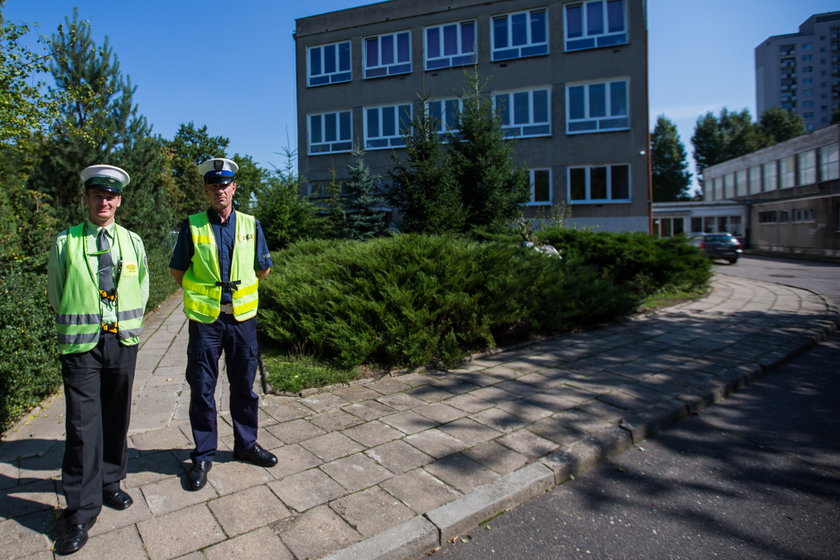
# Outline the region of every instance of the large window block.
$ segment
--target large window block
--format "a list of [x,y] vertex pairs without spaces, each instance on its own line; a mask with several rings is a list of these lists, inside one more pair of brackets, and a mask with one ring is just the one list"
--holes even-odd
[[573,134],[626,130],[630,128],[629,107],[629,82],[625,79],[610,81],[568,85],[566,90],[567,96],[566,102],[567,112],[567,134]]
[[308,82],[309,87],[352,81],[351,61],[351,42],[344,42],[307,48]]
[[411,104],[403,104],[389,106],[365,108],[365,149],[380,149],[400,147],[405,147],[404,135],[408,134],[411,128],[412,112]]
[[309,154],[313,155],[351,151],[353,147],[352,138],[352,112],[349,110],[337,112],[308,115]]
[[495,109],[500,116],[503,130],[507,138],[518,138],[551,135],[550,102],[550,89],[542,89],[508,92],[499,92],[494,94]]
[[564,21],[565,33],[565,51],[573,51],[618,45],[628,43],[627,20],[625,0],[590,0],[583,2],[565,5]]
[[474,64],[476,59],[476,24],[474,20],[425,28],[425,70],[432,70]]
[[568,167],[568,179],[569,201],[573,204],[622,202],[627,202],[631,201],[630,190],[630,166],[626,164]]
[[410,30],[391,34],[368,37],[364,39],[364,77],[367,79],[411,72],[411,37]]
[[496,16],[492,18],[491,29],[492,61],[500,61],[549,54],[548,37],[547,11],[543,9],[529,11]]

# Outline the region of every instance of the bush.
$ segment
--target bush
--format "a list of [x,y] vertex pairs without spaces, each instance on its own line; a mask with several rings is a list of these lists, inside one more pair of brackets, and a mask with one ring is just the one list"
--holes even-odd
[[62,381],[58,355],[59,351],[55,331],[55,318],[47,300],[46,275],[6,268],[0,276],[0,357],[0,430],[5,430],[30,408],[34,406],[61,386]]
[[168,246],[156,245],[151,247],[146,246],[149,273],[150,277],[149,293],[149,297],[146,308],[147,312],[155,308],[179,288],[169,272],[169,263],[172,255],[172,251]]
[[597,232],[556,227],[548,227],[537,231],[540,243],[554,245],[567,260],[583,263],[596,269],[599,277],[629,288],[640,298],[644,299],[662,290],[696,290],[706,285],[712,276],[711,263],[693,247],[687,244],[684,237],[657,238],[644,233],[619,233]]
[[434,361],[452,365],[472,350],[489,347],[538,332],[583,325],[629,313],[639,301],[627,290],[598,277],[595,269],[576,263],[570,265],[514,243],[481,243],[457,237],[418,235],[399,235],[390,238],[359,242],[308,241],[293,245],[289,250],[273,254],[276,271],[261,284],[261,324],[264,335],[289,353],[304,353],[344,368],[367,364],[388,367],[424,365]]

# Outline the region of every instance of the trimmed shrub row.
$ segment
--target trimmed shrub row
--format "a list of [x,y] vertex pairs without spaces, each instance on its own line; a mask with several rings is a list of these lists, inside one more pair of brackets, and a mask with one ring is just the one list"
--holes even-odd
[[[553,232],[546,236],[565,253],[562,260],[510,242],[476,242],[465,238],[408,234],[362,242],[342,241],[306,241],[274,254],[275,268],[261,286],[260,322],[262,334],[286,353],[308,356],[344,368],[366,365],[385,368],[418,366],[436,362],[452,365],[473,350],[496,346],[540,332],[555,332],[584,327],[632,313],[644,298],[667,286],[698,286],[708,279],[709,263],[682,242],[658,243],[647,235],[595,234],[570,231],[568,236]],[[671,262],[684,258],[691,260],[687,265]]]

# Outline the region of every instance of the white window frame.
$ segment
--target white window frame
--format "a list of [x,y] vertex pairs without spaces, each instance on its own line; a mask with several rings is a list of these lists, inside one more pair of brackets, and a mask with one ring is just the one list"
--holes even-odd
[[[478,28],[477,21],[473,19],[427,27],[423,29],[424,51],[424,64],[427,71],[474,64],[477,56]],[[444,37],[445,29],[456,26],[457,52],[445,54],[445,42]],[[464,28],[467,24],[472,26],[473,39],[471,52],[464,50]],[[430,57],[430,32],[438,30],[437,46],[440,56]]]
[[[548,8],[538,8],[530,10],[497,15],[490,18],[491,56],[491,61],[501,61],[549,54],[549,39]],[[513,38],[513,18],[524,15],[526,19],[526,43],[517,45],[510,44],[503,47],[497,47],[496,28],[496,23],[504,18],[507,36],[511,42]],[[545,41],[535,41],[533,37],[533,16],[539,13],[543,14],[544,28],[543,33],[545,37]]]
[[[410,102],[391,105],[365,107],[363,112],[364,116],[364,144],[366,150],[375,150],[405,147],[404,134],[408,133],[401,128],[401,120],[402,110],[407,108],[408,112],[407,119],[407,124],[410,132],[411,122],[413,115],[413,108]],[[394,134],[384,135],[383,132],[384,116],[388,109],[393,109],[393,120],[390,124],[394,127]],[[369,115],[372,111],[377,113],[378,132],[369,130]],[[375,132],[375,136],[371,135]]]
[[[440,116],[437,120],[435,130],[441,138],[448,132],[455,132],[459,131],[456,127],[458,115],[463,111],[464,106],[462,98],[441,98],[439,99],[433,99],[426,102],[426,110],[429,118],[437,118],[432,115],[431,104],[440,104]],[[447,104],[453,104],[457,105],[457,114],[450,115],[447,111]]]
[[[370,79],[402,74],[409,73],[412,71],[412,39],[410,30],[404,30],[392,33],[369,36],[364,38],[362,42],[363,58],[363,73],[365,79]],[[385,40],[393,41],[393,45],[394,61],[389,63],[382,63],[382,45]],[[408,50],[406,59],[400,59],[398,46],[399,38],[404,35],[407,35],[407,42]],[[376,64],[372,64],[368,59],[368,43],[375,40],[377,43],[377,59]]]
[[[318,155],[348,152],[352,151],[353,147],[353,117],[352,110],[348,109],[324,113],[316,113],[307,115],[307,137],[308,155]],[[327,125],[327,119],[334,116],[335,122],[336,138],[332,140],[326,139]],[[319,122],[320,129],[319,132],[321,140],[318,142],[313,142],[313,118],[320,117]],[[347,115],[346,124],[346,131],[342,124],[342,115]]]
[[[613,163],[609,164],[598,164],[567,167],[567,199],[572,205],[615,203],[628,203],[632,201],[632,166],[628,163]],[[625,167],[627,170],[627,198],[614,198],[612,195],[612,175],[614,167]],[[592,198],[592,171],[600,168],[606,168],[606,180],[607,198]],[[579,199],[572,198],[572,172],[581,169],[586,170],[585,181],[585,198]]]
[[[308,87],[314,87],[352,81],[352,46],[350,41],[343,41],[316,46],[307,47],[306,57],[307,71],[307,83]],[[334,47],[335,71],[331,72],[323,71],[315,76],[312,70],[312,52],[318,50],[321,64],[322,71],[325,67],[326,55],[328,47]],[[344,45],[347,49],[347,61],[348,65],[346,70],[341,69],[341,50]]]
[[[603,81],[571,83],[566,86],[566,131],[568,135],[630,130],[630,91],[631,83],[629,78],[623,77]],[[595,86],[605,86],[605,116],[592,116],[592,91]],[[572,91],[583,88],[584,116],[572,118]],[[624,94],[623,105],[625,109],[625,113],[615,112],[619,109],[613,107],[612,92],[613,85],[624,84]]]
[[[565,51],[567,52],[615,46],[629,43],[628,20],[627,0],[587,0],[581,2],[564,5],[564,27]],[[622,12],[622,24],[621,29],[609,31],[609,19],[608,4],[620,3]],[[597,4],[601,4],[601,19],[602,31],[598,33],[590,33],[589,7]],[[573,36],[569,29],[569,24],[572,19],[570,15],[571,10],[581,8],[581,26],[582,34]]]
[[[551,117],[551,87],[540,87],[538,88],[493,92],[494,109],[500,116],[502,120],[502,128],[506,138],[519,138],[552,136]],[[517,99],[524,99],[523,95],[527,95],[528,109],[527,122],[514,122],[516,107],[515,103]],[[537,94],[545,94],[545,107],[546,121],[536,121],[536,104],[535,99]],[[506,119],[501,107],[501,103],[505,103],[508,109]]]
[[[526,204],[528,206],[550,206],[553,202],[553,193],[552,170],[551,168],[532,168],[534,169],[529,169],[530,199]],[[536,174],[544,171],[547,175],[548,193],[548,199],[537,201],[535,198],[535,185],[536,183],[535,178]]]

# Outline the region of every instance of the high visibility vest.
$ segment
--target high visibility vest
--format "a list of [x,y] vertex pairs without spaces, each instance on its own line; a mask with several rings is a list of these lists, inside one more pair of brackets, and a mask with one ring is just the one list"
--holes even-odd
[[[220,312],[222,289],[220,268],[217,242],[206,211],[189,217],[189,227],[194,249],[191,264],[182,279],[182,287],[184,291],[184,312],[188,318],[204,323],[213,323],[218,317]],[[233,316],[238,321],[244,321],[256,316],[258,305],[258,281],[254,268],[256,253],[256,220],[253,216],[236,212],[235,225],[235,237],[230,270],[230,282],[240,281],[232,293]]]
[[[85,223],[69,228],[65,246],[66,258],[65,283],[56,320],[60,350],[62,354],[82,353],[90,350],[96,345],[103,330],[98,273],[89,264]],[[140,285],[140,262],[128,230],[115,223],[115,237],[120,249],[121,266],[116,288],[117,326],[117,336],[123,345],[130,346],[138,344],[142,329],[144,306]]]

